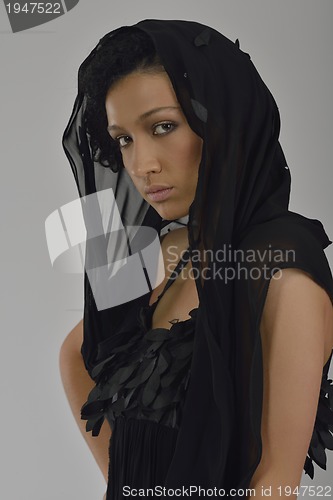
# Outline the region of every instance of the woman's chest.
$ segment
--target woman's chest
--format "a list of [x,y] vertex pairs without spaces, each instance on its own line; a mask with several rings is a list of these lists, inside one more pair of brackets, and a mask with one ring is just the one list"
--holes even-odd
[[[191,266],[190,260],[177,277],[162,295],[155,308],[152,317],[152,323],[150,327],[155,328],[159,327],[170,328],[171,324],[176,322],[188,320],[190,317],[189,312],[199,306],[199,302],[196,285]],[[154,289],[150,297],[149,306],[157,301],[159,296],[163,291],[169,277],[168,274],[158,287]]]

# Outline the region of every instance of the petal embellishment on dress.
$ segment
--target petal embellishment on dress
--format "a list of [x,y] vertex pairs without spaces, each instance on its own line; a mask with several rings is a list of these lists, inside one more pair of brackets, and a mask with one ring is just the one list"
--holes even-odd
[[172,357],[170,353],[167,349],[165,349],[160,352],[160,357],[162,357],[165,363],[169,366],[171,365],[172,361]]
[[133,373],[136,367],[135,365],[129,365],[131,366],[126,366],[118,370],[117,374],[118,378],[118,382],[121,384],[127,381],[128,379]]
[[[325,470],[326,470],[326,463],[327,459],[326,458],[326,454],[323,445],[319,441],[317,438],[316,442],[317,442],[316,446],[311,444],[311,448],[309,454],[311,451],[311,453],[310,457],[316,462],[318,466]],[[317,431],[314,432],[317,433]]]
[[314,470],[313,461],[321,468],[325,470],[327,462],[326,449],[333,450],[333,437],[330,431],[333,431],[332,393],[333,389],[332,380],[327,378],[327,374],[323,373],[317,412],[316,419],[313,432],[304,466],[305,473],[309,475],[313,480],[314,476]]
[[156,358],[153,358],[148,364],[145,370],[143,371],[142,376],[142,382],[145,382],[149,376],[150,376],[154,369],[156,362]]
[[155,398],[157,394],[157,391],[160,385],[160,378],[158,373],[156,369],[149,379],[143,391],[142,396],[142,402],[144,406],[149,406]]
[[323,444],[327,449],[332,450],[333,450],[333,437],[329,430],[323,429],[318,431],[321,440]]
[[328,405],[320,404],[318,407],[317,417],[320,421],[329,423],[328,422],[332,419],[332,411],[329,407]]
[[111,361],[114,355],[113,355],[108,358],[104,360],[95,366],[92,370],[92,374],[93,378],[97,378],[103,369],[105,364],[106,364],[110,359]]
[[104,421],[104,416],[91,420],[89,420],[86,425],[86,430],[87,432],[92,431],[92,436],[98,436],[102,425]]
[[167,406],[170,404],[170,400],[174,395],[173,391],[169,390],[166,389],[157,396],[152,405],[153,408],[155,409],[159,409]]
[[161,353],[159,357],[156,369],[157,369],[160,375],[161,375],[167,370],[169,366],[164,356],[163,357],[163,353]]
[[87,399],[81,410],[81,418],[87,421],[86,429],[91,430],[94,436],[98,435],[103,422],[106,417],[112,429],[117,417],[122,416],[129,418],[146,419],[172,427],[178,427],[181,413],[181,406],[189,379],[193,345],[195,316],[197,312],[197,308],[189,312],[190,318],[173,324],[170,329],[164,328],[150,328],[151,321],[146,320],[154,308],[140,308],[140,326],[131,332],[127,330],[121,331],[113,339],[109,339],[101,344],[100,355],[106,355],[105,359],[99,358],[98,363],[95,367],[96,385],[90,392]]
[[314,468],[312,460],[308,457],[306,457],[306,459],[304,467],[305,473],[309,475],[312,480],[314,477]]

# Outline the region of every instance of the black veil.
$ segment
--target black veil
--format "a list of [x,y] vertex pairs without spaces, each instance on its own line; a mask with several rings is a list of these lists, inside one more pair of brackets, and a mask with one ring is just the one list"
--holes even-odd
[[[200,304],[197,319],[190,382],[186,398],[182,424],[178,437],[175,454],[168,473],[166,486],[175,488],[197,484],[203,487],[247,488],[261,457],[261,421],[263,382],[261,341],[259,327],[270,279],[281,268],[294,267],[306,271],[328,293],[333,303],[333,279],[324,250],[331,243],[320,221],[308,218],[288,210],[291,175],[279,142],[280,122],[279,112],[273,97],[258,73],[249,56],[240,49],[238,40],[234,43],[215,30],[196,22],[169,20],[145,20],[134,25],[151,37],[175,90],[179,102],[192,129],[203,138],[204,143],[195,198],[190,208],[188,222],[190,248]],[[112,187],[123,226],[152,228],[159,233],[167,223],[141,198],[124,171],[114,172],[93,161],[85,121],[85,97],[80,88],[80,78],[101,45],[125,26],[108,33],[80,66],[77,99],[63,138],[64,149],[70,162],[81,198]],[[84,335],[82,354],[87,369],[92,377],[99,345],[116,331],[129,306],[129,302],[98,310],[96,305],[90,281],[85,272]],[[330,448],[329,429],[333,430],[333,395],[331,390],[331,406],[327,397],[329,389],[321,391],[315,428],[305,465],[306,472],[313,478],[313,460],[324,469],[326,462],[325,447]],[[106,238],[89,237],[89,223],[87,232],[86,269],[92,261],[105,262]],[[91,220],[88,204],[83,202],[83,212],[86,220]],[[101,225],[101,221],[94,216],[93,227]],[[121,247],[120,235],[114,251]]]

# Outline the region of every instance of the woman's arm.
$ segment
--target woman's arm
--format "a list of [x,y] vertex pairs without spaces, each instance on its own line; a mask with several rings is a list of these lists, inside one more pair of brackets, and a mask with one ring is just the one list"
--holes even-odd
[[[312,435],[318,403],[323,367],[328,358],[333,346],[333,313],[332,304],[327,293],[306,273],[298,269],[283,269],[281,279],[272,279],[269,287],[260,327],[263,353],[264,386],[262,424],[262,458],[249,486],[256,489],[256,497],[262,498],[261,487],[272,488],[271,500],[288,498],[278,492],[277,487],[289,486],[293,489],[300,485],[305,460]],[[291,495],[288,499],[296,499],[297,495]]]
[[80,350],[81,348],[83,336],[83,320],[81,320],[68,335],[64,341],[61,347],[59,359],[59,364],[62,381],[66,395],[74,417],[82,434],[88,445],[106,481],[108,480],[108,458],[109,442],[111,434],[111,430],[107,421],[104,422],[99,435],[94,437],[85,431],[86,422],[80,419],[80,410],[82,406],[87,399],[88,394],[95,384],[86,370]]

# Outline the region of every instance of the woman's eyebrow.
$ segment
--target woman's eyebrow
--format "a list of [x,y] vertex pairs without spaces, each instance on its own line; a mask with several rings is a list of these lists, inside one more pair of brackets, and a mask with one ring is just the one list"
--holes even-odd
[[[154,108],[144,113],[138,117],[137,122],[140,122],[144,120],[150,116],[161,111],[166,110],[180,110],[180,106],[166,106],[164,107],[160,107]],[[108,131],[115,130],[122,130],[120,129],[122,128],[115,124],[108,126],[107,129]]]
[[142,114],[138,119],[138,121],[142,121],[153,114],[159,112],[159,111],[176,109],[179,110],[180,108],[180,106],[167,106],[163,107],[158,107],[148,111]]

